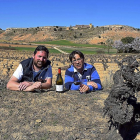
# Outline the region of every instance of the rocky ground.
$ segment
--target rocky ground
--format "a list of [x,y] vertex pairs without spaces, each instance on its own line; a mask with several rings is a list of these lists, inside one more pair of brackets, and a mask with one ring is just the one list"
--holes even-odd
[[4,89],[0,89],[0,133],[0,139],[2,140],[6,139],[7,140],[77,140],[75,139],[83,140],[108,140],[106,139],[115,140],[121,140],[123,139],[119,133],[113,128],[109,130],[108,118],[103,115],[104,100],[106,99],[109,93],[109,90],[105,90],[93,92],[88,94],[81,94],[77,91],[65,91],[62,93],[56,93],[53,87],[52,89],[44,91],[28,92],[11,91]]
[[108,95],[108,91],[98,91],[87,94],[81,94],[77,91],[65,91],[62,93],[56,93],[53,88],[46,91],[27,92],[11,91],[5,89],[1,89],[0,92],[0,139],[2,140],[6,139],[7,140],[77,140],[75,139],[84,140],[96,140],[114,139],[114,136],[120,139],[122,139],[120,135],[116,133],[118,131],[108,130],[108,119],[103,117],[103,111],[104,101]]
[[[139,140],[140,138],[139,134],[140,130],[140,122],[137,122],[132,128],[126,127],[120,132],[113,127],[109,131],[109,120],[108,116],[104,116],[103,107],[104,109],[104,102],[110,93],[110,89],[104,89],[100,91],[93,92],[86,94],[81,94],[77,91],[64,91],[63,93],[59,93],[55,92],[55,86],[48,90],[29,92],[11,91],[6,89],[6,81],[1,80],[0,83],[0,140],[134,140],[132,139]],[[137,96],[138,101],[140,101],[140,94],[138,91]],[[123,135],[124,132],[129,137],[124,138]]]

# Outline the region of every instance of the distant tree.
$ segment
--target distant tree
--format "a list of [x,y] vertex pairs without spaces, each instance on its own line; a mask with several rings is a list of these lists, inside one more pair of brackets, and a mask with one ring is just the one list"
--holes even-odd
[[119,53],[125,52],[124,51],[124,45],[121,40],[116,40],[118,41],[115,41],[112,47],[118,50],[116,51]]
[[134,38],[134,39],[131,43],[127,43],[127,44],[122,42],[121,40],[115,41],[113,45],[113,47],[117,49],[118,53],[129,53],[136,52],[140,52],[140,38]]
[[113,45],[114,48],[116,48],[118,53],[126,53],[130,52],[131,49],[132,51],[132,45],[130,43],[126,44],[125,44],[120,40],[116,41],[115,41]]
[[109,51],[112,47],[113,43],[114,43],[112,39],[108,39],[106,40],[106,44],[108,51],[109,54]]
[[54,27],[54,31],[57,31],[56,27],[55,29]]
[[72,36],[76,39],[78,37],[75,35]]
[[99,44],[104,45],[105,43],[104,42],[100,42]]
[[139,52],[140,52],[140,38],[137,37],[137,39],[136,37],[132,43],[132,47],[134,51]]
[[133,37],[124,37],[126,38],[122,38],[121,41],[125,44],[131,43],[134,39]]

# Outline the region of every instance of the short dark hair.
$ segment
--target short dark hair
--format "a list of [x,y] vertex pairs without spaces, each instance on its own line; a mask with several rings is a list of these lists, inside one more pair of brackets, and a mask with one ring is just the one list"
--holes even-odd
[[70,61],[72,62],[72,58],[76,58],[74,57],[76,53],[77,54],[81,57],[80,58],[84,59],[84,54],[81,52],[77,50],[75,50],[72,52],[71,53],[69,56]]
[[34,56],[37,52],[38,51],[45,51],[47,53],[47,57],[48,59],[49,51],[44,45],[38,45],[34,52]]

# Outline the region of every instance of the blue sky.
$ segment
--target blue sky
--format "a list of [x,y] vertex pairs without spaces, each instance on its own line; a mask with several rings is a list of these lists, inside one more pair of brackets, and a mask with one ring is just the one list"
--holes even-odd
[[89,25],[91,22],[95,27],[97,26],[114,25],[126,25],[131,26],[135,28],[140,28],[140,0],[0,0],[0,28],[4,30],[7,28],[25,28],[45,26],[65,26],[70,27],[68,26],[83,25]]

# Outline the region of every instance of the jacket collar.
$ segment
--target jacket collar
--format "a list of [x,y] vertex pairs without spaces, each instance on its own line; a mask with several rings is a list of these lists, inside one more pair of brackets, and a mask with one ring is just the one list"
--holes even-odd
[[[84,67],[83,71],[86,71],[87,70],[86,65],[86,63],[84,63]],[[74,73],[78,73],[77,69],[73,66],[74,69]]]

